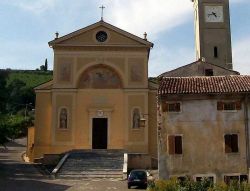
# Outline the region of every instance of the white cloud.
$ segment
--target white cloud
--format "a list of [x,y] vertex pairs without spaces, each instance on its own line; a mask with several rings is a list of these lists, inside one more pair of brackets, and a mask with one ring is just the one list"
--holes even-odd
[[235,45],[233,48],[233,62],[234,70],[238,71],[242,74],[246,74],[250,75],[250,62],[249,58],[250,48],[250,36],[243,38],[235,43]]
[[58,1],[59,0],[10,0],[6,2],[12,5],[16,6],[24,10],[25,10],[35,13],[33,14],[38,14],[42,13],[47,10],[55,7],[55,6]]
[[141,37],[144,32],[148,32],[150,40],[156,39],[159,33],[165,31],[170,30],[175,27],[180,25],[187,21],[192,17],[193,13],[192,5],[193,5],[190,1],[186,0],[156,0],[119,0],[115,1],[107,1],[106,7],[107,11],[108,19],[117,26]]

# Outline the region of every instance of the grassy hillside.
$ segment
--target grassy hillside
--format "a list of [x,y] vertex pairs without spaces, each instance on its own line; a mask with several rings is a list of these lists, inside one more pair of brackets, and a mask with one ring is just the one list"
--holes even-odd
[[48,71],[46,72],[42,71],[22,70],[12,70],[10,71],[9,72],[9,76],[7,84],[10,84],[14,79],[18,79],[26,83],[26,86],[29,87],[33,88],[43,83],[51,80],[52,78],[52,71]]

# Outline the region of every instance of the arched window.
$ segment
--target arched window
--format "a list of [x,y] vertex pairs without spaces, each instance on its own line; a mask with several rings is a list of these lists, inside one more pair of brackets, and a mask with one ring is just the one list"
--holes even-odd
[[216,45],[214,48],[214,58],[218,58],[218,47]]
[[59,112],[59,128],[62,129],[68,129],[68,112],[67,108],[61,108]]
[[139,108],[134,108],[132,114],[132,128],[135,129],[139,129],[140,127],[140,112]]

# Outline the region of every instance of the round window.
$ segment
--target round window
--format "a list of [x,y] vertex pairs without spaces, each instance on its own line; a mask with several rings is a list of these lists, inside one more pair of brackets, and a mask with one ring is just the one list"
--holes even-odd
[[100,31],[96,34],[96,38],[98,42],[105,42],[106,41],[108,36],[106,32],[102,31]]

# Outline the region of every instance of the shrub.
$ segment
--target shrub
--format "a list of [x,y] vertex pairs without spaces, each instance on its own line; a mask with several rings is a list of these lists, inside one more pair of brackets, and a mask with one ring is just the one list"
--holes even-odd
[[164,180],[158,180],[148,185],[148,191],[250,191],[250,184],[249,184],[245,182],[240,183],[236,181],[232,181],[228,186],[224,183],[219,183],[214,185],[209,179],[204,179],[201,181],[194,182],[194,181],[188,178],[185,181],[181,182],[176,179]]

